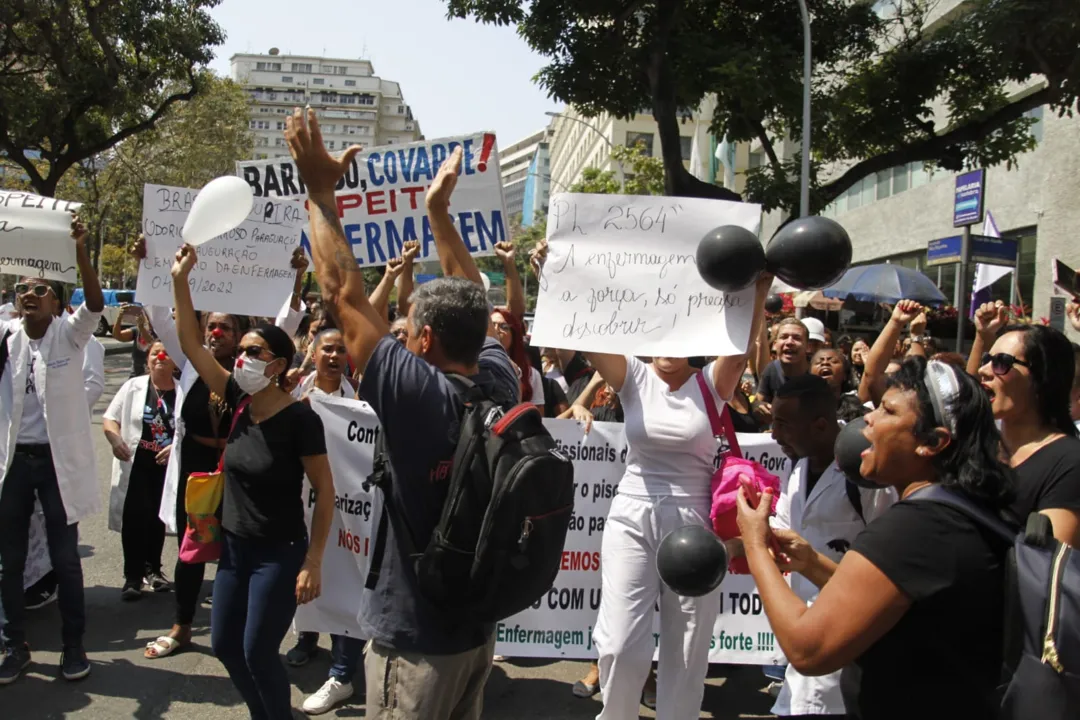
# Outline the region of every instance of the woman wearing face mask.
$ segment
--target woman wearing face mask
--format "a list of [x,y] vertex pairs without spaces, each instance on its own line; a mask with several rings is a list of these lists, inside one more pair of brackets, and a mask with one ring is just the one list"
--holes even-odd
[[1017,498],[1011,509],[1014,519],[1023,524],[1031,512],[1041,512],[1051,520],[1055,538],[1074,547],[1080,545],[1080,443],[1069,405],[1075,367],[1072,345],[1062,333],[1049,327],[1037,325],[1013,325],[1000,330],[1007,320],[1005,307],[987,304],[976,313],[976,326],[982,337],[982,345],[991,349],[982,356],[978,374],[1000,427],[1009,462],[1017,475]]
[[[281,388],[296,348],[287,333],[274,325],[260,324],[242,337],[231,374],[202,343],[188,285],[188,276],[197,259],[194,247],[184,245],[177,254],[172,270],[178,331],[183,350],[210,391],[222,398],[230,411],[237,416],[229,432],[223,461],[225,484],[222,506],[222,551],[215,580],[211,627],[212,646],[254,718],[291,718],[290,685],[277,651],[290,625],[297,605],[315,600],[321,592],[320,566],[334,510],[334,492],[321,418]],[[301,495],[305,473],[316,496],[309,547]]]
[[[1003,660],[1005,558],[1009,543],[961,511],[943,503],[916,499],[918,491],[935,484],[962,495],[990,513],[1001,513],[1014,498],[1013,474],[999,460],[1000,439],[987,399],[975,379],[951,365],[913,357],[888,378],[880,406],[866,416],[869,448],[862,453],[860,475],[878,485],[896,488],[902,499],[867,526],[837,565],[792,532],[769,529],[767,492],[752,508],[744,491],[740,491],[738,517],[746,556],[771,627],[788,661],[805,676],[825,675],[855,664],[862,674],[856,692],[843,696],[848,714],[868,720],[962,718],[973,720],[991,720],[998,715],[996,692]],[[808,607],[786,583],[781,571],[797,572],[822,589],[816,601]],[[777,560],[768,549],[770,533],[779,543],[781,554]],[[844,689],[850,688],[851,669],[845,669]]]
[[[709,421],[708,403],[721,409],[741,379],[746,356],[721,357],[697,371],[686,358],[655,357],[648,365],[635,357],[590,353],[586,356],[606,383],[617,393],[623,407],[628,452],[626,469],[603,531],[601,554],[602,595],[594,638],[598,654],[603,708],[597,720],[636,720],[643,685],[648,677],[656,644],[653,637],[654,605],[660,601],[659,665],[657,672],[656,715],[667,720],[687,720],[699,717],[714,622],[720,607],[717,591],[698,598],[680,597],[665,589],[657,573],[655,561],[658,544],[667,533],[689,523],[710,527],[710,483],[720,449]],[[756,337],[764,314],[763,305],[773,278],[764,272],[757,282],[750,337]]]
[[172,589],[162,570],[161,558],[165,537],[165,526],[158,516],[164,486],[166,467],[171,450],[175,425],[174,415],[176,392],[173,374],[176,368],[160,341],[154,341],[148,348],[147,364],[149,373],[128,380],[115,395],[103,417],[103,429],[114,456],[109,515],[109,529],[121,532],[125,580],[121,595],[122,600],[136,600],[141,597],[143,585],[147,584],[157,593]]
[[[169,458],[159,516],[170,532],[175,532],[179,545],[187,523],[185,496],[187,479],[193,472],[213,472],[217,467],[232,419],[232,412],[220,393],[213,392],[201,378],[195,367],[189,363],[180,343],[172,313],[168,307],[148,306],[146,310],[152,325],[165,347],[166,352],[181,371],[174,411],[176,426],[173,447]],[[191,644],[193,622],[205,574],[205,563],[183,563],[178,558],[173,578],[176,608],[174,624],[170,632],[148,644],[143,656],[149,659],[163,658]],[[205,346],[222,367],[232,368],[242,327],[247,321],[235,315],[212,312],[202,314],[202,336]],[[302,319],[298,290],[307,262],[301,249],[293,255],[292,266],[297,272],[296,285],[282,327],[289,334],[294,333]],[[146,256],[145,244],[140,236],[132,253],[138,260]]]

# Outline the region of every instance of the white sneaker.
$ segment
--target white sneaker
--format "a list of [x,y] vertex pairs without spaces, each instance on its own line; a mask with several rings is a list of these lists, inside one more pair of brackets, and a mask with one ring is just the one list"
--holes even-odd
[[349,698],[355,693],[351,683],[342,683],[331,676],[320,689],[306,699],[302,707],[303,711],[311,715],[316,715],[326,713],[343,701]]

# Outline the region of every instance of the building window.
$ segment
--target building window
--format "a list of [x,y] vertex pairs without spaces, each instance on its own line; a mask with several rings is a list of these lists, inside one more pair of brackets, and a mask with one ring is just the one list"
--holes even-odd
[[277,121],[276,124],[276,129],[280,130],[284,130],[285,128],[285,122],[283,121]]
[[265,62],[257,62],[256,65],[256,70],[259,71],[265,71],[267,68],[267,63]]
[[354,80],[345,80],[343,84],[347,87],[355,87],[356,85],[356,81]]
[[397,114],[402,115],[405,113],[405,109],[403,105],[398,105],[397,108]]
[[327,142],[327,145],[328,149],[333,150],[335,149],[335,140],[331,140]]
[[375,100],[374,96],[366,94],[362,94],[357,96],[359,104],[368,105],[375,105]]
[[257,121],[255,120],[250,120],[249,123],[249,129],[256,129],[257,127]]
[[639,143],[643,143],[645,147],[645,154],[651,156],[653,153],[653,133],[626,132],[626,143],[627,147],[633,147]]
[[893,179],[892,192],[894,195],[907,190],[909,186],[908,181],[908,165],[893,167]]
[[880,200],[888,198],[891,194],[891,181],[892,173],[890,169],[876,173],[875,177],[876,187],[876,199]]
[[927,184],[931,178],[931,174],[925,165],[923,161],[914,161],[909,164],[910,176],[910,185],[912,188],[917,187]]
[[333,74],[334,70],[333,66],[329,65],[322,65],[320,68],[320,72],[327,74]]
[[340,102],[343,104],[357,104],[357,97],[354,95],[342,95],[340,98]]
[[323,78],[314,78],[312,82],[315,85],[324,85],[325,83],[325,79]]
[[312,71],[312,64],[308,63],[291,63],[291,71],[294,73],[306,73],[310,74]]
[[691,160],[693,142],[693,138],[688,136],[680,136],[680,148],[682,160],[687,162]]
[[760,167],[764,164],[765,156],[763,149],[762,150],[754,151],[749,154],[748,165],[749,169],[755,169]]
[[336,131],[336,124],[326,124],[321,126],[321,128],[324,133],[332,133]]
[[275,138],[274,146],[277,147],[282,147],[284,144],[284,140],[282,137],[279,137]]
[[282,79],[282,83],[292,83],[293,81],[293,77],[291,76],[283,76]]
[[876,176],[866,176],[856,185],[861,185],[862,189],[861,200],[862,205],[865,206],[874,202],[876,189]]
[[846,209],[850,210],[855,209],[861,206],[862,194],[862,187],[863,181],[861,180],[850,187],[845,193],[846,199]]
[[346,75],[348,70],[347,66],[335,66],[335,74],[342,75]]
[[321,102],[328,103],[336,103],[338,99],[338,95],[331,93],[321,93],[320,98]]
[[1043,132],[1044,122],[1043,118],[1044,112],[1044,106],[1040,106],[1024,113],[1024,117],[1031,118],[1036,121],[1029,127],[1029,132],[1037,144],[1041,143],[1043,138]]

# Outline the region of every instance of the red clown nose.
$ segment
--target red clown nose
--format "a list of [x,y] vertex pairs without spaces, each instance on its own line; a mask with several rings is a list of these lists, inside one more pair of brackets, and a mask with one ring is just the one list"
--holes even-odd
[[211,332],[212,337],[218,339],[222,337],[224,333],[221,328],[214,328]]
[[156,358],[160,361],[164,362],[164,361],[168,360],[168,355],[164,352],[159,352],[156,356]]

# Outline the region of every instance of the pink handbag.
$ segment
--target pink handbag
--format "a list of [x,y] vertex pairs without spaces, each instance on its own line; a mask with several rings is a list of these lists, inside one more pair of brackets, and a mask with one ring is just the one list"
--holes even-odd
[[[723,541],[741,536],[737,522],[737,498],[742,478],[746,478],[759,494],[771,488],[773,492],[770,513],[774,513],[780,490],[779,478],[754,461],[743,458],[726,404],[719,413],[703,373],[697,373],[697,380],[703,395],[712,430],[717,440],[726,439],[730,450],[720,458],[720,467],[715,471],[711,481],[711,494],[712,500],[710,514],[714,531]],[[745,558],[738,558],[729,562],[729,574],[749,574],[749,568]]]

